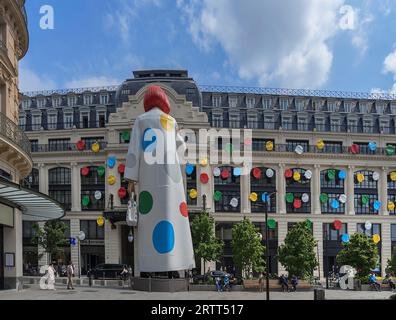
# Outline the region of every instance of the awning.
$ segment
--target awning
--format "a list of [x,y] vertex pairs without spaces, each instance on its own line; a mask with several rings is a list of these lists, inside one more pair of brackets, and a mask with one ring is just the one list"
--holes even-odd
[[24,188],[17,184],[11,182],[0,177],[0,198],[4,199],[18,207],[23,213],[23,220],[28,221],[43,221],[62,218],[65,214],[65,212],[61,204],[44,194],[34,191],[30,189]]

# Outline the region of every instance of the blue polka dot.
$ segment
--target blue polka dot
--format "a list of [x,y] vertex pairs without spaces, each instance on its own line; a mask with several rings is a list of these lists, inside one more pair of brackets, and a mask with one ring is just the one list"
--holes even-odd
[[142,146],[144,152],[152,152],[155,148],[157,138],[155,133],[153,129],[149,128],[148,128],[144,131],[143,135]]
[[173,250],[174,246],[175,238],[174,228],[170,222],[164,220],[164,221],[159,222],[155,227],[153,231],[152,241],[153,241],[154,248],[161,254],[169,253],[169,252]]

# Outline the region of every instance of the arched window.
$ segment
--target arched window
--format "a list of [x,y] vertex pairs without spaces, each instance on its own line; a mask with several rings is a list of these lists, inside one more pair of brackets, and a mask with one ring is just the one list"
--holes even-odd
[[346,175],[344,170],[332,169],[327,169],[320,172],[321,194],[320,198],[321,208],[321,212],[325,214],[345,214],[345,208],[346,198],[344,195],[344,184]]
[[[354,186],[355,194],[354,198],[355,212],[357,214],[372,214],[376,215],[379,211],[378,202],[378,185],[379,173],[374,171],[366,170],[362,170],[354,172]],[[380,205],[386,205],[385,203]]]
[[285,169],[286,189],[286,205],[287,213],[311,213],[311,201],[310,182],[312,175],[312,171],[300,168]]
[[[257,201],[251,201],[251,212],[264,212],[264,203],[262,198],[264,193],[270,194],[276,191],[276,172],[274,169],[266,167],[256,167],[251,170],[250,178],[251,186],[251,194],[247,196],[251,196],[254,192],[258,197]],[[268,212],[272,213],[276,213],[276,193],[270,197],[268,209]]]
[[59,167],[58,168],[50,169],[49,172],[49,196],[54,199],[61,203],[65,207],[66,211],[71,209],[71,168]]

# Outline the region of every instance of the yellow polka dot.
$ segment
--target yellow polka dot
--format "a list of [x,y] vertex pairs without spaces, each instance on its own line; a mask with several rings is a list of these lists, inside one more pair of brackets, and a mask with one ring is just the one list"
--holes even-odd
[[174,129],[174,121],[169,115],[163,114],[162,114],[160,118],[160,122],[162,126],[166,131],[170,131]]

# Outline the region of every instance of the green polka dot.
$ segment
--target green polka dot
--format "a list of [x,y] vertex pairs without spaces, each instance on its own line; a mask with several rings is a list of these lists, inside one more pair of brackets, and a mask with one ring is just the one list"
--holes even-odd
[[139,212],[142,214],[146,214],[150,212],[153,206],[153,199],[152,195],[148,192],[146,191],[144,191],[140,193],[139,198]]
[[217,202],[221,200],[222,198],[222,193],[220,191],[216,191],[214,194],[214,200]]
[[275,229],[276,227],[276,221],[273,219],[269,219],[268,222],[268,228],[271,229]]
[[229,143],[228,142],[225,146],[225,148],[226,152],[227,152],[231,153],[233,150],[233,145]]

